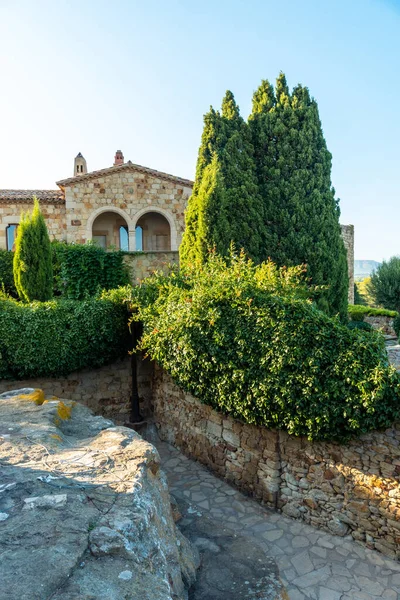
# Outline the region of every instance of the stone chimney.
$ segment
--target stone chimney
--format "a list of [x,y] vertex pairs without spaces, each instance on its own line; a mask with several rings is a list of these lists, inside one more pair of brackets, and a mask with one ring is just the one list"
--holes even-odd
[[121,150],[117,150],[115,155],[114,164],[113,166],[118,166],[124,164],[124,158],[123,154]]
[[75,159],[74,160],[74,172],[73,176],[78,176],[83,175],[87,173],[87,164],[85,159],[80,152],[79,152]]

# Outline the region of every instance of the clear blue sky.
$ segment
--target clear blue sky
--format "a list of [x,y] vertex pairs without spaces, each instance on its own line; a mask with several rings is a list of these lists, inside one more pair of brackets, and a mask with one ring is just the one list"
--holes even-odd
[[400,0],[260,0],[144,1],[128,0],[0,0],[0,188],[55,188],[55,181],[72,175],[73,158],[80,150],[88,161],[89,171],[110,166],[116,149],[122,149],[127,160],[192,179],[202,128],[202,117],[211,104],[218,108],[226,89],[232,89],[245,117],[250,111],[252,94],[263,77],[273,81],[281,69],[285,72],[291,88],[299,82],[307,86],[318,102],[328,146],[333,155],[333,183],[341,200],[341,222],[356,225],[356,258],[380,260],[400,253],[400,73]]

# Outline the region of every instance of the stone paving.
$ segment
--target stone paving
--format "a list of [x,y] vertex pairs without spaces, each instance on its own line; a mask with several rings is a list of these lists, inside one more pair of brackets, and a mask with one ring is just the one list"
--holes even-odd
[[175,497],[188,503],[191,511],[223,523],[239,535],[252,537],[278,565],[281,579],[286,588],[290,600],[302,600],[308,598],[315,600],[347,600],[351,599],[370,600],[378,598],[393,600],[400,598],[400,563],[392,560],[355,542],[351,537],[336,537],[266,508],[244,495],[210,473],[205,467],[181,454],[177,449],[165,443],[152,440],[160,452],[163,467],[167,474],[171,492]]
[[398,370],[400,370],[400,346],[397,340],[390,339],[392,340],[386,340],[386,346],[390,363]]

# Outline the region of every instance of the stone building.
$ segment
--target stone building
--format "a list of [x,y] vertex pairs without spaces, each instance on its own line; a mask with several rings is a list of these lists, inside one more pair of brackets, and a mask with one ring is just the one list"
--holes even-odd
[[[51,239],[56,239],[79,243],[93,240],[105,248],[113,247],[131,251],[158,252],[178,251],[184,228],[184,213],[193,185],[192,181],[135,164],[130,161],[125,162],[122,152],[117,150],[113,166],[89,173],[85,159],[80,152],[75,159],[72,177],[58,181],[56,190],[0,190],[0,248],[12,250],[21,212],[31,209],[34,195],[39,199]],[[350,279],[349,300],[353,299],[354,228],[350,225],[341,227],[348,254]]]

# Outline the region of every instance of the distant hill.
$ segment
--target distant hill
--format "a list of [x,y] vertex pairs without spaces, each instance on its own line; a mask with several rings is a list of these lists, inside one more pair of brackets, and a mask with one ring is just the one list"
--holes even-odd
[[373,260],[354,260],[354,274],[356,278],[364,277],[368,277],[381,263]]

